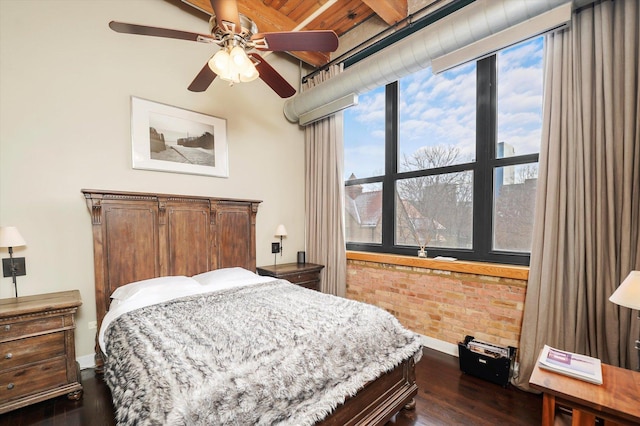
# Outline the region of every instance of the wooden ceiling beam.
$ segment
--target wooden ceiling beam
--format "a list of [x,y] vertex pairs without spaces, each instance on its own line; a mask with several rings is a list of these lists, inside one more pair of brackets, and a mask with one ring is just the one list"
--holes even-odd
[[[251,18],[257,26],[260,32],[290,31],[297,26],[297,23],[278,11],[265,5],[261,2],[242,0],[238,0],[238,8],[239,12]],[[319,52],[288,52],[293,56],[315,67],[319,67],[329,62],[330,58],[329,53]]]
[[382,19],[389,25],[393,25],[398,22],[407,17],[408,11],[408,4],[407,0],[361,0],[369,7]]
[[[257,1],[238,0],[237,4],[239,12],[251,18],[257,26],[260,32],[268,32],[289,31],[296,27],[297,23],[275,9],[267,6],[261,1]],[[323,66],[330,61],[330,54],[322,52],[290,52],[291,55],[315,67]],[[204,11],[209,14],[214,14],[209,0],[183,0],[184,2]]]

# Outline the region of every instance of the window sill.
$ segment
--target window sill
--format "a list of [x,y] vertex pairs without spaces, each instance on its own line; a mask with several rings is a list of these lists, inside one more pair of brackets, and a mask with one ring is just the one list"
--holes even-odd
[[462,260],[450,261],[435,260],[431,258],[422,258],[398,255],[355,251],[347,251],[347,260],[367,261],[370,262],[431,269],[488,276],[528,281],[529,271],[529,267],[523,266],[509,265],[479,262],[463,261]]

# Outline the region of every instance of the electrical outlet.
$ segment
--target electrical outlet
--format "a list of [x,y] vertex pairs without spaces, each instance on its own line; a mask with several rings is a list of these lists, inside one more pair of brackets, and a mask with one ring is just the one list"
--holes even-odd
[[280,251],[280,243],[278,242],[272,242],[271,244],[271,248],[272,254],[279,253]]
[[89,321],[88,324],[88,329],[97,329],[97,321]]

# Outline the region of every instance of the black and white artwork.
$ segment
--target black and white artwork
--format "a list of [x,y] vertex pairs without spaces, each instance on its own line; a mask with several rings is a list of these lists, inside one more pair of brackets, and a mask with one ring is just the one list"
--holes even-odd
[[191,111],[132,97],[132,142],[133,168],[141,169],[205,175],[221,177],[228,177],[226,128],[226,120]]

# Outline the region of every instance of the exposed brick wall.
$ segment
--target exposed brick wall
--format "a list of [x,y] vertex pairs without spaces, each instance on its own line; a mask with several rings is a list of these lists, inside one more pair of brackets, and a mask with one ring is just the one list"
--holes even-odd
[[396,316],[404,326],[420,334],[454,344],[464,339],[464,335],[473,335],[476,339],[505,346],[509,345],[518,347],[521,329],[526,285],[526,281],[478,275],[354,260],[349,260],[347,264],[347,297],[381,307]]

